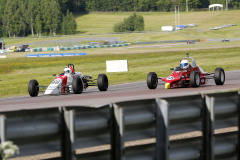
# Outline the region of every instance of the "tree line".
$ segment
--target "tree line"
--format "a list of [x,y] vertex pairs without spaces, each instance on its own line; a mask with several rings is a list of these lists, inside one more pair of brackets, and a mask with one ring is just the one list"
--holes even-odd
[[27,36],[29,35],[41,37],[43,35],[51,35],[56,36],[56,34],[75,34],[77,27],[73,13],[69,11],[71,6],[68,2],[71,0],[16,0],[0,0],[0,37],[6,36],[10,37],[14,37]]
[[186,9],[190,10],[196,8],[207,8],[211,4],[223,4],[225,8],[226,4],[226,1],[228,2],[228,7],[231,8],[239,9],[240,7],[240,0],[77,0],[78,1],[80,5],[84,6],[85,11],[108,11],[112,12],[119,11],[135,11],[133,12],[140,11],[160,11],[158,12],[166,11],[164,12],[172,11],[174,10],[176,5],[180,7],[181,11],[186,11]]

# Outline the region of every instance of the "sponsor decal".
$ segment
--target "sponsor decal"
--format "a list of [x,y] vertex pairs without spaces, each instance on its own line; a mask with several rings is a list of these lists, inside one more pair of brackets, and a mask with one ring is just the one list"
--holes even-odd
[[48,86],[47,90],[53,90],[58,86],[54,85],[49,85],[51,86]]
[[63,81],[61,79],[54,79],[51,84],[59,84]]
[[169,76],[168,78],[167,76],[167,80],[174,80],[174,77],[173,76]]

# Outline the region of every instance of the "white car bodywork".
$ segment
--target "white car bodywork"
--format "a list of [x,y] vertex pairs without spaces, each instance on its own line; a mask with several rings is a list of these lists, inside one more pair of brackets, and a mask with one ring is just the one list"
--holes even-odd
[[[64,92],[67,93],[73,93],[72,88],[72,83],[73,79],[75,76],[79,76],[82,80],[83,76],[81,72],[77,72],[73,74],[66,73],[63,75],[64,77],[67,76],[67,83],[64,85],[62,85],[63,81],[62,76],[57,76],[51,83],[47,88],[44,93],[45,94],[60,94]],[[65,88],[63,91],[64,86]]]

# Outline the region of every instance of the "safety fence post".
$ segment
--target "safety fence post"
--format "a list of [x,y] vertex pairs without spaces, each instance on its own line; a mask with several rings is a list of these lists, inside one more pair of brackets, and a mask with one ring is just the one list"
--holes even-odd
[[6,135],[5,130],[5,117],[6,119],[5,115],[1,114],[0,115],[0,143],[5,141],[6,140],[6,136],[5,133]]
[[74,145],[75,141],[74,132],[74,110],[66,110],[66,108],[62,108],[62,120],[63,128],[62,145],[62,159],[67,160],[74,160],[76,159],[74,153]]
[[125,160],[124,143],[124,129],[123,112],[123,108],[115,104],[113,104],[113,108],[114,120],[114,130],[112,130],[112,135],[114,135],[114,139],[112,143],[112,159],[117,160]]
[[[6,137],[5,134],[5,116],[1,114],[0,115],[0,144],[5,141]],[[2,160],[1,154],[0,156],[0,160]]]
[[204,160],[214,160],[214,135],[213,137],[214,131],[214,118],[215,120],[214,113],[214,104],[213,97],[203,96],[205,97],[203,97],[205,101],[204,112],[203,116],[206,116],[204,117],[203,138],[203,154],[202,156]]
[[237,146],[238,153],[237,154],[238,158],[236,159],[240,160],[240,91],[238,91],[238,148]]
[[169,135],[168,131],[169,125],[169,116],[168,105],[167,101],[159,99],[156,99],[157,104],[156,117],[156,160],[169,160]]

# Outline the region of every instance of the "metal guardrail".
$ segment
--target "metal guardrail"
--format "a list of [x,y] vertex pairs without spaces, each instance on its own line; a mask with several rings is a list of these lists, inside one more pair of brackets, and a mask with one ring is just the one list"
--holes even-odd
[[[66,151],[64,155],[63,159],[67,160],[80,159],[100,159],[99,152],[81,154],[77,154],[77,149],[96,146],[109,145],[111,144],[111,130],[112,126],[111,124],[112,120],[111,113],[111,108],[108,106],[104,106],[99,108],[81,107],[71,107],[63,108],[64,119],[65,125],[65,141]],[[104,154],[103,159],[110,159],[111,152],[109,146],[109,149],[105,149],[106,154]]]
[[163,43],[187,43],[191,41],[192,42],[197,42],[201,41],[198,39],[196,40],[179,40],[165,41],[153,41],[139,42],[138,41],[133,44],[148,44]]
[[240,134],[239,130],[240,126],[240,92],[228,92],[222,93],[155,99],[141,100],[116,103],[96,108],[76,106],[77,107],[67,107],[37,110],[14,111],[12,112],[0,113],[0,135],[1,141],[11,140],[20,147],[20,156],[25,155],[32,155],[56,151],[61,151],[61,159],[68,160],[72,160],[76,159],[83,160],[126,160],[177,160],[190,159],[213,160],[239,160],[240,156]]
[[20,153],[16,156],[26,156],[39,154],[53,152],[61,150],[61,122],[60,113],[58,108],[53,108],[49,109],[27,110],[15,111],[0,113],[0,140],[3,141],[12,140],[20,149]]

